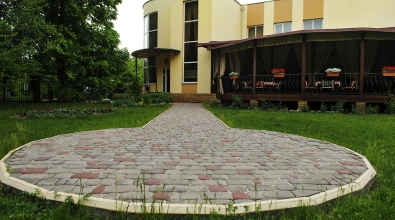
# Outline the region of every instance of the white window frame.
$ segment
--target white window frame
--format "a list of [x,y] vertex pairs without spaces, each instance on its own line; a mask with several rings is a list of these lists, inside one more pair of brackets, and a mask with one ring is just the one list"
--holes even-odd
[[[323,19],[311,19],[307,20],[304,20],[303,26],[304,24],[304,30],[310,30],[323,29]],[[306,29],[305,24],[306,21],[312,21],[312,29]],[[321,28],[316,28],[315,26],[315,22],[317,21],[320,20],[321,22]]]
[[[248,38],[253,37],[257,37],[257,27],[262,27],[262,35],[258,35],[261,36],[265,35],[264,34],[264,25],[258,25],[254,26],[248,26],[247,30]],[[250,28],[254,28],[255,30],[254,36],[249,36],[249,30]]]
[[[156,32],[158,32],[158,28],[159,24],[157,24],[157,29],[151,30],[149,30],[149,19],[152,14],[157,14],[157,20],[159,20],[159,16],[158,12],[153,12],[146,15],[145,14],[144,21],[144,47],[142,48],[146,49],[149,48],[149,44],[148,46],[149,41],[148,36],[149,38],[149,33]],[[157,42],[156,43],[157,45]]]
[[[281,23],[278,23],[274,24],[274,34],[277,34],[284,33],[292,31],[292,22],[285,22]],[[291,26],[291,30],[289,31],[284,31],[285,24],[290,24]],[[281,32],[276,32],[277,28],[275,28],[279,25],[281,25]]]
[[[184,19],[184,26],[183,41],[184,51],[185,49],[185,45],[188,43],[198,43],[198,39],[194,41],[185,41],[185,24],[193,22],[197,22],[198,23],[198,19],[194,20],[185,21],[185,17],[186,11],[185,12],[186,6],[186,4],[193,2],[198,2],[198,0],[194,0],[192,1],[185,1],[184,4],[184,16],[183,21]],[[183,78],[182,80],[183,84],[196,84],[198,81],[198,68],[196,70],[196,82],[185,82],[185,64],[192,64],[196,63],[198,67],[198,61],[199,60],[190,62],[185,62],[185,57],[183,57]],[[198,53],[197,55],[197,60],[198,58]]]

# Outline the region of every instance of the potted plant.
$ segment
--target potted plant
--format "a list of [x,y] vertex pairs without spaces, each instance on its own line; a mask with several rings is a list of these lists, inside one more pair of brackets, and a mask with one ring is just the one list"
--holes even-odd
[[342,70],[339,68],[328,68],[325,72],[327,73],[327,77],[339,77],[340,73]]
[[382,76],[391,76],[395,77],[395,66],[384,66],[382,69]]
[[235,72],[231,72],[229,75],[230,79],[238,79],[239,75],[239,73]]
[[284,78],[285,76],[285,69],[283,68],[275,68],[271,70],[272,75],[273,73],[274,78]]

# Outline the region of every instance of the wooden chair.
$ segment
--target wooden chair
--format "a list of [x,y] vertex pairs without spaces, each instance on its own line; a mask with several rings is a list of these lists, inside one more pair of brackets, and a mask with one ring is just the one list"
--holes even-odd
[[316,85],[317,83],[313,86],[308,84],[307,80],[306,82],[305,80],[305,91],[311,93],[315,92],[317,87]]
[[356,89],[355,85],[355,81],[352,81],[350,85],[343,86],[341,89],[343,90],[341,91],[345,91],[346,90],[351,92]]

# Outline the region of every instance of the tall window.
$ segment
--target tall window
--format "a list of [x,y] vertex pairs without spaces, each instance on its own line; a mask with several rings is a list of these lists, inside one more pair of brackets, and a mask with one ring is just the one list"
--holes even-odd
[[318,29],[322,29],[322,24],[323,20],[321,19],[317,19],[313,20],[305,20],[304,23],[304,29],[307,30]]
[[157,43],[158,23],[158,13],[152,13],[147,15],[146,15],[144,19],[144,48],[153,48],[157,47]]
[[190,1],[185,3],[185,10],[184,15],[185,13],[184,41],[184,82],[190,83],[197,82],[197,77],[198,55],[197,47],[198,39],[198,1]]
[[249,39],[251,37],[263,36],[263,34],[264,26],[250,26],[252,27],[248,27],[248,35]]
[[[153,13],[146,15],[144,19],[144,48],[153,48],[157,47],[158,25],[158,13]],[[150,84],[157,83],[157,75],[156,70],[157,72],[156,63],[156,57],[151,57],[149,58],[144,60],[144,83],[146,84]]]
[[288,32],[292,31],[292,22],[286,22],[284,23],[279,23],[275,24],[274,29],[274,34],[276,34]]

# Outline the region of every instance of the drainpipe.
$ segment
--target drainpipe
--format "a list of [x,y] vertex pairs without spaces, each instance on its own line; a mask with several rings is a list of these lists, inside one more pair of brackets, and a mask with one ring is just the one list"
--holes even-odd
[[241,18],[242,16],[241,21],[241,39],[244,39],[245,38],[244,34],[245,36],[244,25],[244,21],[245,17],[244,19],[245,11],[245,7],[241,7]]

